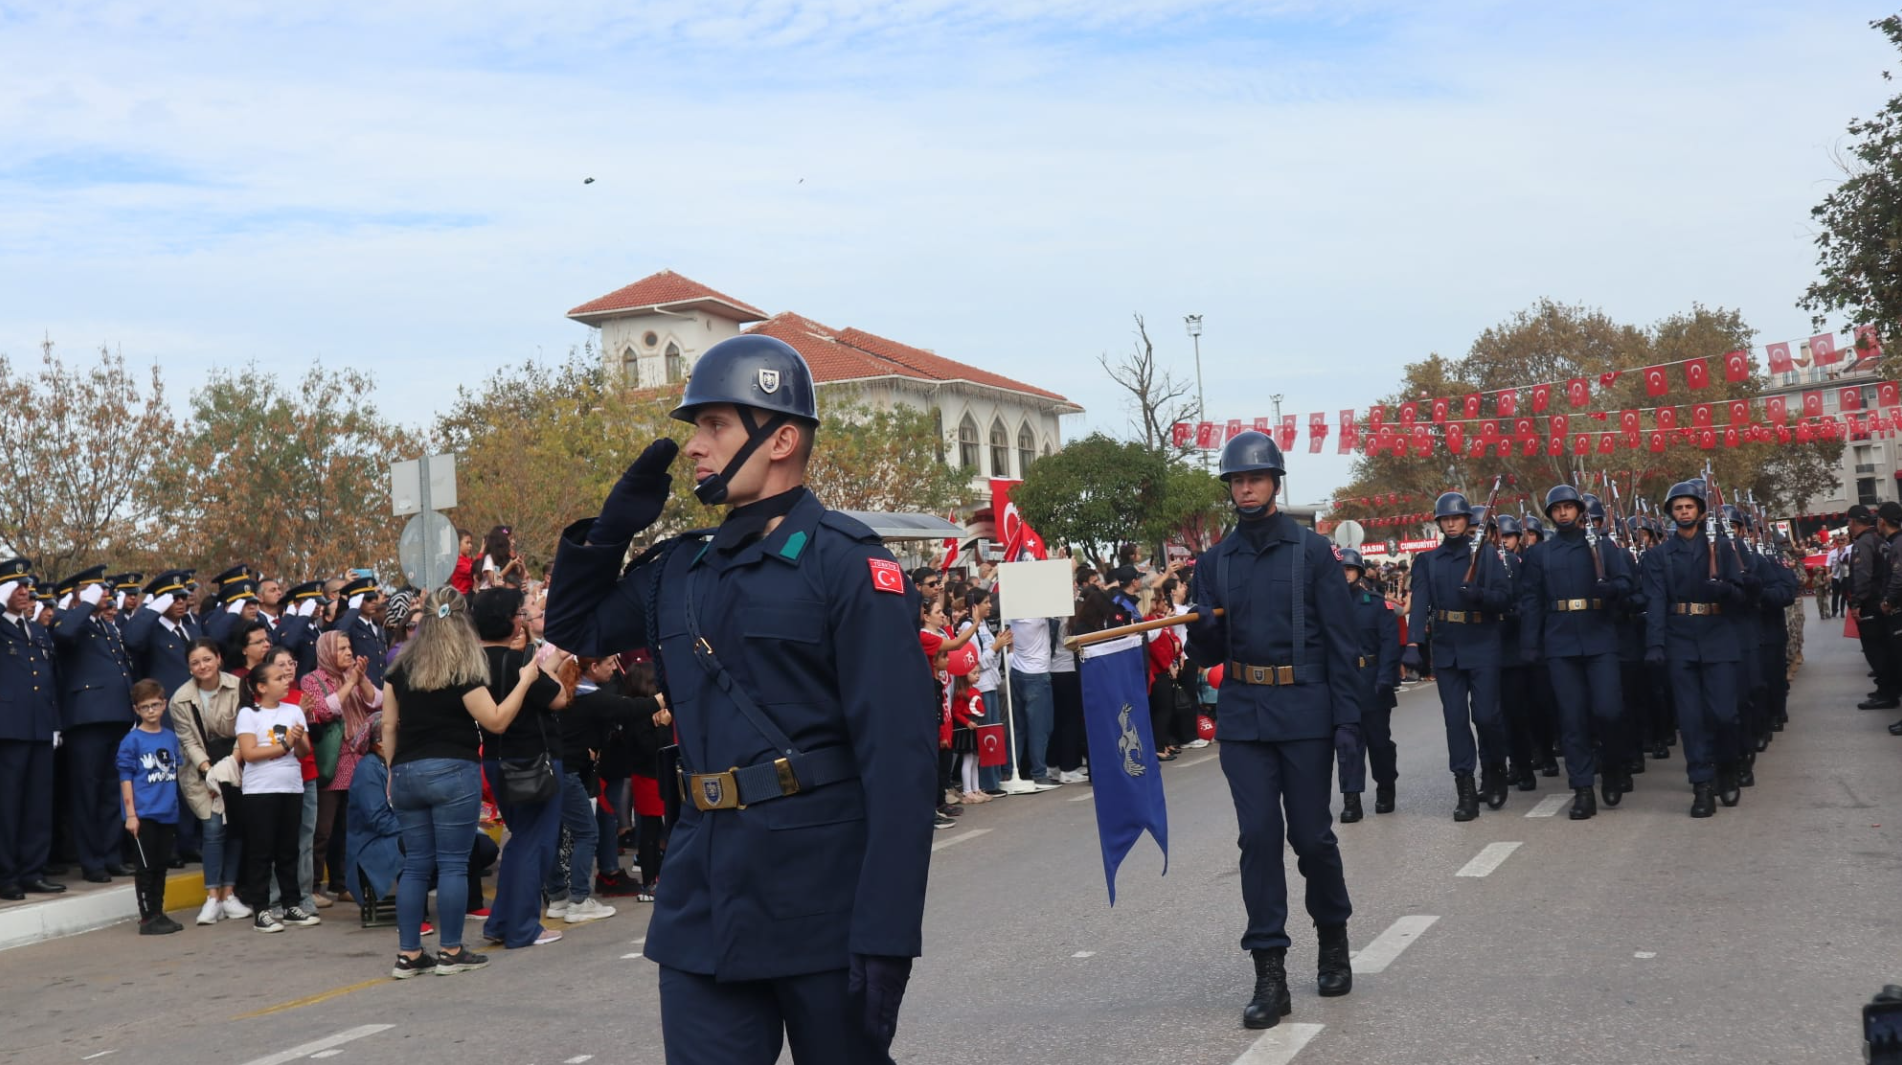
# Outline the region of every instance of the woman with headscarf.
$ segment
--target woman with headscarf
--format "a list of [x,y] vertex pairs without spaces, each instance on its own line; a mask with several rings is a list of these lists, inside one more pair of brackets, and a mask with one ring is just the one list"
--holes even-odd
[[349,889],[344,869],[327,860],[331,837],[338,824],[338,810],[344,806],[361,753],[351,740],[361,735],[371,713],[382,706],[382,692],[367,680],[367,662],[353,653],[348,634],[340,629],[322,633],[317,640],[317,669],[301,678],[302,703],[311,722],[319,728],[341,728],[343,732],[335,769],[327,781],[319,781],[317,820],[312,845],[314,883],[328,883],[333,899]]

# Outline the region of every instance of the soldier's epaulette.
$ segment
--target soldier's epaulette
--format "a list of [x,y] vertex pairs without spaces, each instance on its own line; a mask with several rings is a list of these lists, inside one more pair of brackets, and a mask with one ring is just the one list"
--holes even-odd
[[840,511],[825,510],[820,519],[820,523],[840,532],[861,543],[882,544],[883,538],[863,522]]

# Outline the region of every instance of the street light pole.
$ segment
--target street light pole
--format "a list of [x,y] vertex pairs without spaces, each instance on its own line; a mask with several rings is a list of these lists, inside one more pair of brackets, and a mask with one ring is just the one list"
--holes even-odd
[[[1270,398],[1274,409],[1275,425],[1280,426],[1281,410],[1281,405],[1284,398],[1283,394],[1273,394]],[[1292,496],[1288,489],[1287,476],[1285,471],[1281,478],[1280,488],[1286,505],[1292,505]]]
[[[1199,340],[1202,330],[1202,315],[1186,315],[1184,321],[1194,345],[1198,400],[1198,422],[1207,420],[1199,351]],[[1205,469],[1208,464],[1208,452],[1204,450],[1204,459]]]

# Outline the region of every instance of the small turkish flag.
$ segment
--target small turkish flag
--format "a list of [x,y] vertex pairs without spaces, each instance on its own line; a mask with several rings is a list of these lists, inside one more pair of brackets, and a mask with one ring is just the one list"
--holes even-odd
[[1707,387],[1710,383],[1709,367],[1706,359],[1699,358],[1686,361],[1684,371],[1689,389],[1702,389]]
[[1693,426],[1698,427],[1707,427],[1712,425],[1713,419],[1711,404],[1706,403],[1699,403],[1692,406]]
[[1567,435],[1569,430],[1569,419],[1567,415],[1561,414],[1554,414],[1549,418],[1548,431],[1553,435],[1563,437]]
[[1591,443],[1591,436],[1587,433],[1577,433],[1573,438],[1572,455],[1584,455],[1590,453]]
[[1747,380],[1749,375],[1749,357],[1747,352],[1739,350],[1729,352],[1724,356],[1725,362],[1725,377],[1728,382],[1741,382]]
[[1418,404],[1414,402],[1402,403],[1400,410],[1400,424],[1403,429],[1411,430],[1417,419],[1417,412]]
[[1446,435],[1446,446],[1450,452],[1457,453],[1464,450],[1464,429],[1459,423],[1448,425],[1445,431]]
[[1548,384],[1539,384],[1532,387],[1532,408],[1535,413],[1543,412],[1548,408],[1552,386]]
[[1530,436],[1523,439],[1521,449],[1521,455],[1528,457],[1535,456],[1538,452],[1540,445],[1539,439],[1535,436]]
[[1496,398],[1497,415],[1502,418],[1508,418],[1513,417],[1516,411],[1517,395],[1515,389],[1508,389],[1499,393]]
[[1613,370],[1599,374],[1599,381],[1601,388],[1608,389],[1612,387],[1621,375],[1621,371]]
[[1675,429],[1677,422],[1677,410],[1675,406],[1658,408],[1654,414],[1656,426],[1661,429]]
[[1375,405],[1369,408],[1369,417],[1370,427],[1378,430],[1385,422],[1386,409],[1384,405]]
[[1413,441],[1415,457],[1429,457],[1432,453],[1432,437],[1425,426],[1415,426]]
[[1228,420],[1226,427],[1224,441],[1232,440],[1244,431],[1244,426],[1241,419],[1237,418]]
[[1799,443],[1809,443],[1814,439],[1815,434],[1808,422],[1799,424],[1795,433],[1795,440]]
[[1172,443],[1177,448],[1183,448],[1187,446],[1192,437],[1193,428],[1189,422],[1175,422],[1172,427]]
[[1851,386],[1840,389],[1839,396],[1839,408],[1846,411],[1851,410],[1858,410],[1862,408],[1862,396],[1860,387]]
[[1486,420],[1481,422],[1480,429],[1480,439],[1490,444],[1500,440],[1500,432],[1498,420]]
[[1217,426],[1212,422],[1205,421],[1198,423],[1196,429],[1196,447],[1204,449],[1216,447]]
[[1589,385],[1585,378],[1574,378],[1567,381],[1567,395],[1568,401],[1574,408],[1589,405],[1591,395]]
[[1634,450],[1640,448],[1640,431],[1628,431],[1623,434],[1624,438],[1624,445],[1627,449]]
[[1626,432],[1634,432],[1641,428],[1639,411],[1633,409],[1628,409],[1620,412],[1620,421],[1621,429]]
[[1698,429],[1697,437],[1698,445],[1701,449],[1710,449],[1714,448],[1716,441],[1716,435],[1713,429],[1709,428]]
[[1793,435],[1790,429],[1786,427],[1779,427],[1777,430],[1777,442],[1780,444],[1787,444],[1791,442]]
[[1597,450],[1599,454],[1606,454],[1613,453],[1616,446],[1613,433],[1609,432],[1604,432],[1599,434]]
[[1655,453],[1664,452],[1666,443],[1664,432],[1654,430],[1649,435],[1649,450]]
[[1358,448],[1360,441],[1360,430],[1351,418],[1352,411],[1344,411],[1343,415],[1349,416],[1342,422],[1340,428],[1339,441],[1337,450],[1339,454],[1347,454]]
[[1562,456],[1565,452],[1566,439],[1559,435],[1548,436],[1546,449],[1549,456]]
[[1535,436],[1536,432],[1534,419],[1527,417],[1519,417],[1514,420],[1514,436],[1521,438],[1530,438]]
[[1669,389],[1667,373],[1663,366],[1653,366],[1644,369],[1644,376],[1647,395],[1656,396],[1664,395]]
[[1729,401],[1729,423],[1733,425],[1747,425],[1750,421],[1750,401],[1741,399]]
[[1444,423],[1447,419],[1450,407],[1450,400],[1444,397],[1433,399],[1431,406],[1431,420],[1437,424]]
[[1859,358],[1872,358],[1881,356],[1881,344],[1879,335],[1873,326],[1855,326],[1855,348]]
[[1802,413],[1805,418],[1813,418],[1820,417],[1823,412],[1823,397],[1821,391],[1807,391],[1802,394]]
[[1819,334],[1811,338],[1809,344],[1813,363],[1818,367],[1832,365],[1840,361],[1841,353],[1835,348],[1835,339],[1833,334]]
[[1766,349],[1771,373],[1793,373],[1795,369],[1789,342],[1768,344]]
[[1477,393],[1465,395],[1463,402],[1463,417],[1470,419],[1477,418],[1480,414],[1482,399],[1481,395]]
[[1282,416],[1280,425],[1277,435],[1277,444],[1284,451],[1293,449],[1296,433],[1296,417],[1291,414]]
[[1734,427],[1727,427],[1724,432],[1724,446],[1727,448],[1735,448],[1740,445],[1738,428]]
[[1270,418],[1266,416],[1260,416],[1253,419],[1252,426],[1253,430],[1268,435],[1272,433]]
[[898,563],[889,559],[872,558],[868,560],[872,584],[876,591],[903,595],[904,591],[904,573]]
[[1897,382],[1883,382],[1877,386],[1878,405],[1885,408],[1898,405],[1898,394],[1899,390]]
[[1785,424],[1787,417],[1786,398],[1782,396],[1777,396],[1766,399],[1766,418],[1772,423],[1779,426]]

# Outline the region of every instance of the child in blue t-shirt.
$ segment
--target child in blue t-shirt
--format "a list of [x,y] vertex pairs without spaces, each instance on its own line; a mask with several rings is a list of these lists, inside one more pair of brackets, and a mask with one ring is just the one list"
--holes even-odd
[[126,831],[135,839],[138,862],[136,885],[141,917],[140,935],[163,935],[183,930],[164,913],[165,881],[173,849],[179,815],[177,776],[180,752],[176,734],[160,724],[166,708],[166,696],[161,683],[147,678],[134,685],[130,693],[139,722],[123,739],[116,754]]

